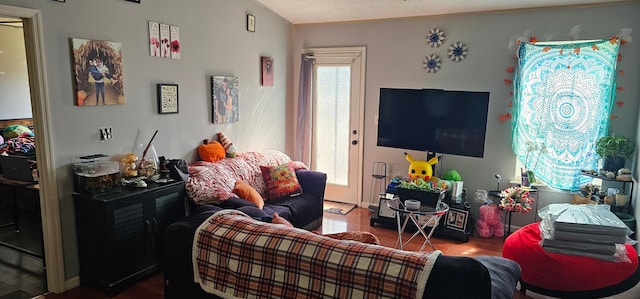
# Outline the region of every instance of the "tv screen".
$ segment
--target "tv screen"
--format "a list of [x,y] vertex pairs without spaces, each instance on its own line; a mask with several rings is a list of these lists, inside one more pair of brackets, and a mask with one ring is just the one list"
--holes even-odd
[[406,89],[380,88],[377,146],[388,147],[474,157],[483,157],[485,140],[489,98],[490,92],[460,91],[451,91],[435,89]]

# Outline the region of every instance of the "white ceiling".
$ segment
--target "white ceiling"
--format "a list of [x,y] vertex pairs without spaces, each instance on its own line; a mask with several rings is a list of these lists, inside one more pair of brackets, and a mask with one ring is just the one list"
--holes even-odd
[[626,2],[621,0],[254,0],[294,24],[320,23],[356,21],[439,15],[459,13],[521,9],[574,5],[595,4],[615,2]]

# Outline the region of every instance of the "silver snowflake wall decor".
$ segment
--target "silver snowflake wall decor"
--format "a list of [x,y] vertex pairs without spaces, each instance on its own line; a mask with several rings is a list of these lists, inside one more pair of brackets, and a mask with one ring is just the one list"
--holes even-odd
[[427,56],[425,60],[423,62],[423,68],[429,73],[435,73],[440,69],[441,65],[441,61],[439,56],[435,54],[430,54],[432,55]]
[[436,28],[430,30],[426,37],[427,41],[428,44],[432,47],[440,47],[445,39],[445,35],[443,31],[436,27]]
[[468,53],[467,48],[465,44],[460,42],[454,42],[456,43],[452,43],[448,50],[448,57],[453,61],[457,62],[461,61],[465,59]]

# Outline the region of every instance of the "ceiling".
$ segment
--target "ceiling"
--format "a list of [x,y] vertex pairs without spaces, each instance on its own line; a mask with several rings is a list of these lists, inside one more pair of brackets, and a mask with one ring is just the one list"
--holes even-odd
[[372,20],[426,16],[487,11],[494,11],[575,5],[595,4],[617,2],[627,2],[620,0],[254,0],[294,24],[342,22]]

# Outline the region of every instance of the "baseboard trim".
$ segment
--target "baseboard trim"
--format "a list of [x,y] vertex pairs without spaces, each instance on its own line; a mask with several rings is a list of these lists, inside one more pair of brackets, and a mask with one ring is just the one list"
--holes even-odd
[[69,290],[80,286],[80,280],[79,276],[76,276],[72,278],[65,281],[65,290]]

